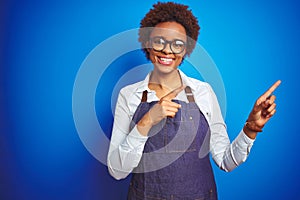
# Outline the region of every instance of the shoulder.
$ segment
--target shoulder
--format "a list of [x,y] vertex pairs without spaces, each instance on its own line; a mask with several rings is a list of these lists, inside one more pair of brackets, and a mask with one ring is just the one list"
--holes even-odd
[[134,110],[137,107],[141,100],[142,93],[145,89],[145,83],[144,81],[140,81],[123,87],[120,91],[118,100],[121,101],[123,101],[129,108]]
[[201,90],[201,94],[203,92],[211,92],[212,90],[212,88],[209,83],[190,77],[188,77],[187,76],[188,84],[192,89],[193,90],[196,92],[200,92]]
[[126,108],[128,112],[127,114],[132,117],[136,109],[140,103],[141,99],[142,92],[138,92],[143,90],[143,81],[128,85],[122,88],[119,93],[118,102],[117,104],[121,105]]
[[186,74],[179,70],[180,73],[183,81],[183,84],[187,85],[185,86],[190,86],[193,92],[205,91],[208,92],[211,88],[211,87],[208,83],[192,77],[186,75]]
[[126,97],[130,97],[131,96],[139,91],[139,89],[141,89],[143,85],[143,81],[140,81],[129,85],[127,85],[122,88],[121,87],[120,94]]

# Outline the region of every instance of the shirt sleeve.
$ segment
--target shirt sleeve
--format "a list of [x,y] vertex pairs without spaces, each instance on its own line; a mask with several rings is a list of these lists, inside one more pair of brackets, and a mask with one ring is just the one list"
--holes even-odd
[[111,139],[107,160],[108,168],[109,172],[114,178],[118,180],[127,177],[130,172],[137,166],[141,159],[144,147],[148,137],[141,135],[135,125],[132,130],[129,130],[131,118],[128,105],[126,99],[129,96],[122,89],[119,94],[117,102],[115,111],[114,122]]
[[249,138],[245,133],[241,130],[237,137],[230,143],[226,128],[216,96],[211,87],[209,85],[209,89],[211,96],[211,112],[210,129],[211,133],[210,144],[210,149],[212,157],[215,162],[219,167],[221,169],[228,172],[234,169],[242,163],[246,161],[247,158],[252,146],[253,146],[254,140]]

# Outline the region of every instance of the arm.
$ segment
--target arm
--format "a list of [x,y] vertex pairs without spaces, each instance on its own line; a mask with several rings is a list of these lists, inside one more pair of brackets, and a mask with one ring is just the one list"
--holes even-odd
[[281,81],[278,81],[270,87],[263,95],[258,98],[251,112],[250,113],[246,123],[240,133],[232,143],[231,145],[226,131],[226,128],[222,118],[219,106],[215,95],[211,88],[210,88],[212,104],[213,108],[212,107],[211,138],[211,150],[213,158],[217,164],[220,168],[226,171],[230,171],[245,161],[249,153],[257,134],[257,132],[261,132],[264,126],[276,112],[276,104],[274,103],[275,99],[275,95],[271,95],[276,88],[280,85]]
[[218,103],[217,98],[211,87],[209,86],[210,97],[211,105],[211,112],[210,129],[211,133],[210,144],[210,150],[212,154],[212,158],[219,167],[221,169],[228,172],[234,169],[246,160],[249,153],[253,144],[254,140],[250,139],[242,130],[231,144],[227,133],[226,126],[222,117],[221,111]]
[[109,172],[112,176],[118,180],[127,177],[130,172],[137,166],[141,158],[143,152],[144,146],[147,140],[147,136],[142,136],[138,131],[136,126],[130,131],[129,129],[131,121],[131,117],[126,99],[126,94],[124,94],[124,90],[121,90],[118,98],[115,111],[114,122],[111,139],[107,160],[108,168]]

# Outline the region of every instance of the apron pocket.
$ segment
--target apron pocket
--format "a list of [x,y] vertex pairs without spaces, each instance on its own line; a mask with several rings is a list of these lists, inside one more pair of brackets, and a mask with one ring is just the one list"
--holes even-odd
[[194,122],[195,121],[192,120],[188,121],[177,121],[169,122],[169,124],[165,127],[164,128],[164,138],[166,151],[167,153],[186,152],[192,152],[197,150],[196,142],[195,141],[197,133],[197,128],[196,130]]

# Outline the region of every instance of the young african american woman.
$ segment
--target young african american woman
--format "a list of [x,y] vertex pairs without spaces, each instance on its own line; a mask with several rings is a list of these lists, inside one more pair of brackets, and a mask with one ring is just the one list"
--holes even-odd
[[218,199],[214,176],[209,157],[209,152],[220,169],[227,171],[231,171],[246,160],[257,134],[275,113],[275,96],[271,94],[281,82],[278,81],[260,97],[257,100],[243,128],[231,144],[215,93],[209,84],[187,76],[177,67],[183,62],[184,58],[192,53],[197,40],[200,28],[197,20],[186,5],[169,2],[165,3],[159,2],[147,13],[141,23],[139,34],[139,39],[146,56],[153,64],[153,69],[144,80],[122,88],[117,101],[112,134],[108,157],[108,168],[111,175],[117,179],[125,178],[132,172],[132,176],[127,197],[129,200],[156,199],[177,200]]

